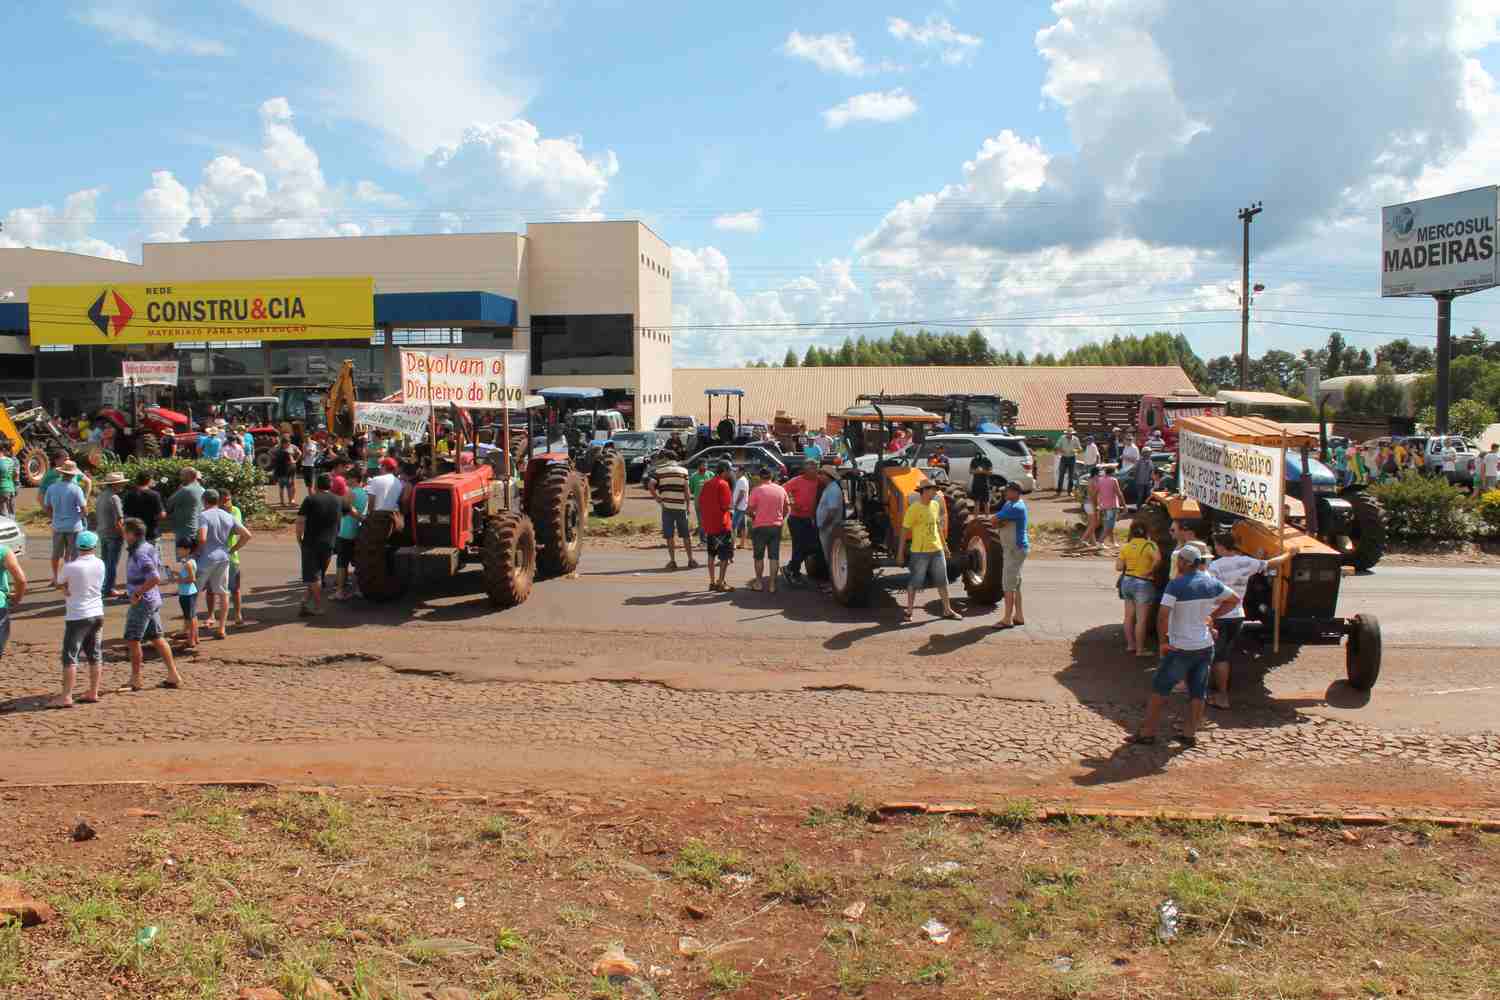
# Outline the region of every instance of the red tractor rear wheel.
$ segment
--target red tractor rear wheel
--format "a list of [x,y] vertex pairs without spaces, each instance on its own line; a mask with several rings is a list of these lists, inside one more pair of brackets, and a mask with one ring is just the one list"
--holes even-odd
[[485,588],[493,604],[501,609],[517,606],[526,601],[531,591],[535,575],[537,552],[535,532],[531,519],[523,514],[505,512],[490,518],[483,537],[481,552]]
[[611,517],[617,515],[622,507],[626,480],[626,464],[622,455],[616,449],[610,448],[599,451],[590,475],[594,515],[601,517]]
[[543,479],[532,492],[531,518],[535,526],[538,548],[538,569],[543,576],[565,575],[575,571],[580,561],[584,521],[587,515],[589,495],[585,482],[569,465],[559,463],[547,467]]
[[396,535],[396,515],[389,511],[375,511],[366,518],[356,539],[353,557],[360,592],[367,599],[379,602],[394,600],[404,591],[405,582],[394,566],[392,544]]

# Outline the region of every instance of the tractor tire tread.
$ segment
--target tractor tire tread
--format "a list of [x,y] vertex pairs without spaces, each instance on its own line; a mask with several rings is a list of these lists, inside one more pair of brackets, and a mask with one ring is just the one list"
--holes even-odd
[[530,518],[523,514],[507,512],[490,517],[482,539],[481,560],[485,589],[492,603],[499,608],[517,607],[528,599],[534,582],[536,563],[536,545],[535,530]]

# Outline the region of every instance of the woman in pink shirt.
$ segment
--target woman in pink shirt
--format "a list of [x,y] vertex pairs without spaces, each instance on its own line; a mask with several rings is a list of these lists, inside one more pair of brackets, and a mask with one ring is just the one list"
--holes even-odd
[[1094,489],[1099,519],[1099,543],[1110,548],[1116,548],[1115,528],[1119,513],[1124,504],[1124,498],[1118,481],[1114,478],[1112,466],[1104,466],[1094,478]]
[[[756,472],[757,484],[749,493],[748,510],[751,521],[751,534],[756,577],[749,586],[751,590],[775,592],[779,565],[779,545],[784,521],[789,511],[789,501],[785,490],[771,479],[771,470],[763,467]],[[770,562],[769,579],[763,573],[764,561],[768,555]]]

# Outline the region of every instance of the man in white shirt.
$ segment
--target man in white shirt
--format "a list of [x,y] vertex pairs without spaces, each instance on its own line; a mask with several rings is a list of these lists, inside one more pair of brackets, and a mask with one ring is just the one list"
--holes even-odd
[[1056,493],[1070,492],[1074,489],[1077,479],[1077,456],[1082,447],[1080,440],[1072,428],[1069,428],[1066,433],[1060,436],[1057,442],[1058,463],[1056,481]]
[[1082,460],[1082,466],[1086,474],[1092,474],[1100,462],[1100,451],[1096,442],[1091,439],[1084,450]]
[[732,497],[732,525],[736,549],[744,549],[749,543],[748,499],[750,487],[747,473],[742,466],[734,482]]
[[1493,490],[1500,486],[1500,443],[1491,444],[1491,449],[1480,457],[1483,491]]
[[1214,639],[1209,622],[1221,618],[1240,605],[1240,600],[1228,586],[1203,570],[1208,558],[1207,549],[1196,543],[1182,546],[1174,555],[1182,574],[1167,584],[1162,598],[1157,624],[1158,636],[1163,637],[1161,661],[1154,675],[1145,718],[1138,733],[1127,738],[1127,742],[1150,745],[1157,742],[1157,734],[1168,697],[1179,682],[1186,682],[1190,701],[1188,717],[1177,740],[1189,748],[1196,746],[1196,733],[1202,721],[1214,651]]
[[366,486],[370,501],[370,509],[376,512],[383,511],[398,512],[405,485],[396,473],[398,466],[394,458],[386,457],[381,459],[379,464],[380,474],[370,479]]
[[63,673],[61,694],[48,705],[53,708],[71,708],[76,703],[72,696],[80,659],[86,656],[88,662],[89,684],[86,693],[77,700],[90,703],[98,701],[103,662],[102,635],[104,609],[103,588],[105,564],[96,554],[100,540],[93,531],[83,530],[77,536],[78,557],[64,564],[61,575],[65,604],[64,633],[62,649]]
[[1292,553],[1285,553],[1268,560],[1259,559],[1240,551],[1231,531],[1225,530],[1214,535],[1213,542],[1217,557],[1208,566],[1208,572],[1230,588],[1242,602],[1219,618],[1215,640],[1212,685],[1208,700],[1209,706],[1224,710],[1229,710],[1230,658],[1245,618],[1244,601],[1251,578],[1279,569],[1290,561]]

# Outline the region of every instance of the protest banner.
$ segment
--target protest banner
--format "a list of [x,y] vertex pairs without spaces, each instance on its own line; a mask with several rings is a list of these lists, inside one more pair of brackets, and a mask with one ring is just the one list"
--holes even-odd
[[175,361],[123,361],[121,380],[136,386],[163,386],[176,387],[179,376],[179,363]]
[[1179,437],[1179,489],[1182,495],[1195,500],[1201,505],[1243,517],[1279,529],[1283,521],[1284,451],[1280,448],[1230,442],[1183,430]]
[[402,396],[406,403],[443,407],[450,403],[465,409],[501,409],[522,406],[529,369],[529,352],[431,349],[401,349]]
[[403,433],[418,442],[427,436],[429,408],[426,404],[411,404],[355,402],[355,425]]

